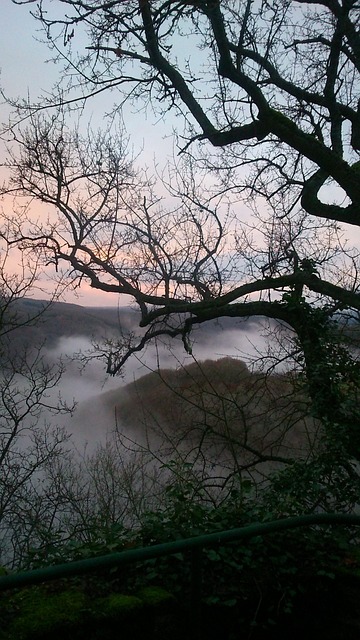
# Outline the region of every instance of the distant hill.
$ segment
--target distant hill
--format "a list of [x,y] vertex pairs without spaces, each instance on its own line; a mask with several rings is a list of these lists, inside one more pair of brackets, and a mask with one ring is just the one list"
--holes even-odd
[[[90,339],[94,338],[98,340],[118,336],[120,331],[140,333],[138,312],[128,307],[84,307],[80,305],[61,302],[50,302],[24,298],[13,303],[11,307],[11,318],[5,316],[5,324],[18,326],[3,336],[2,340],[8,340],[12,350],[31,348],[38,345],[43,344],[48,348],[55,348],[58,341],[65,337],[83,336]],[[246,330],[257,325],[256,320],[242,321],[230,318],[225,318],[220,321],[213,321],[204,324],[199,332],[202,342],[207,342],[220,327],[224,330],[230,330],[235,328],[239,330]]]
[[60,302],[49,302],[42,300],[24,299],[15,302],[11,308],[11,315],[5,316],[5,326],[18,325],[2,338],[8,339],[14,349],[27,348],[43,344],[48,348],[54,348],[59,340],[64,337],[79,336],[100,339],[117,335],[121,326],[126,331],[136,325],[138,316],[134,311],[128,308],[106,307],[83,307],[79,305]]
[[[0,358],[3,351],[5,359],[14,354],[21,354],[43,345],[48,350],[56,350],[60,341],[75,338],[75,341],[60,345],[60,352],[64,351],[71,357],[72,353],[82,348],[77,346],[76,338],[82,337],[90,343],[92,339],[96,342],[120,336],[121,332],[141,335],[142,330],[139,326],[139,313],[130,307],[85,307],[80,305],[62,302],[52,302],[23,298],[12,303],[10,312],[1,317],[1,304],[0,309]],[[260,318],[224,318],[208,322],[194,327],[191,337],[196,346],[196,358],[202,360],[209,358],[216,360],[225,355],[240,357],[245,360],[249,357],[257,357],[262,353],[267,353],[268,341],[272,334],[267,331],[266,327],[276,326],[276,321]],[[184,354],[183,346],[180,338],[171,341],[172,348],[163,348],[162,353],[167,353],[166,357],[162,355],[161,366],[174,368],[177,364],[172,352],[182,358]],[[350,349],[358,351],[360,342],[359,333],[359,325],[344,323],[346,336],[349,343]],[[147,350],[147,356],[151,355],[156,361],[158,344]],[[135,360],[127,364],[127,371],[131,373],[131,367]],[[344,322],[339,317],[339,323]]]
[[173,369],[158,370],[148,374],[125,386],[103,393],[88,401],[76,419],[94,416],[93,433],[116,429],[125,436],[124,445],[127,446],[127,436],[144,446],[150,445],[160,458],[172,457],[171,451],[183,451],[184,460],[192,460],[192,452],[198,451],[199,445],[204,459],[232,468],[236,459],[241,468],[261,470],[266,474],[271,469],[277,468],[283,458],[297,459],[307,454],[317,436],[317,427],[309,416],[308,403],[304,395],[295,390],[291,377],[286,374],[273,374],[265,377],[259,373],[252,373],[240,359],[226,357],[216,360],[208,360]]

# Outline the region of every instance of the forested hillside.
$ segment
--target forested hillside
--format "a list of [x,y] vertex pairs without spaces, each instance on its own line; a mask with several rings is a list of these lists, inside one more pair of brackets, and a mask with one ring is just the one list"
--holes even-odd
[[121,327],[128,330],[136,323],[135,314],[130,309],[113,307],[86,307],[79,305],[55,301],[38,300],[29,298],[20,298],[13,302],[10,309],[6,309],[4,317],[2,321],[11,327],[11,344],[14,351],[23,348],[33,348],[40,344],[49,348],[54,348],[62,337],[72,337],[80,335],[89,338],[105,338],[116,334]]
[[226,358],[197,362],[175,369],[157,370],[146,375],[122,389],[109,391],[99,398],[116,421],[118,430],[143,443],[147,440],[156,450],[166,452],[168,457],[175,456],[179,451],[188,462],[201,458],[203,464],[209,468],[216,463],[218,473],[226,476],[226,470],[242,469],[255,474],[258,478],[297,459],[305,459],[314,446],[320,446],[319,426],[309,413],[309,402],[294,375],[286,374],[265,374],[250,371],[240,359]]

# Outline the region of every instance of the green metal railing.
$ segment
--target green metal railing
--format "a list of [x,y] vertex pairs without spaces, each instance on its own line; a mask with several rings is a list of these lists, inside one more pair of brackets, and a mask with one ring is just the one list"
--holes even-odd
[[156,545],[128,550],[87,559],[70,562],[33,570],[16,573],[0,577],[0,591],[68,577],[81,575],[101,569],[118,567],[123,565],[190,550],[192,555],[192,585],[191,593],[192,597],[193,623],[196,637],[200,637],[200,617],[202,578],[201,574],[202,556],[202,548],[211,547],[280,531],[310,526],[333,526],[360,526],[360,515],[350,514],[315,514],[281,519],[269,522],[252,524],[247,526],[214,533],[206,534]]

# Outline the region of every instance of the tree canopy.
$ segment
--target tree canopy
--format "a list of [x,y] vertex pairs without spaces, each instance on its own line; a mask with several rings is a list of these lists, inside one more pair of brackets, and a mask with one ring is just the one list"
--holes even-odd
[[[360,149],[360,120],[357,82],[360,62],[360,42],[358,30],[358,2],[354,0],[283,0],[278,2],[210,0],[185,1],[117,0],[111,2],[61,1],[61,19],[47,0],[37,1],[35,15],[44,27],[50,47],[65,64],[65,75],[70,83],[57,94],[60,103],[90,97],[97,92],[115,88],[120,94],[118,108],[127,100],[149,104],[161,115],[173,109],[181,116],[178,131],[188,142],[182,146],[188,148],[195,141],[207,141],[226,152],[220,156],[224,167],[232,169],[246,160],[255,167],[252,186],[267,196],[274,195],[274,182],[280,194],[290,190],[308,214],[358,225],[358,153]],[[319,196],[320,188],[330,179],[347,194],[346,204],[323,202]],[[88,42],[87,51],[69,51],[69,47],[85,29]],[[271,186],[266,179],[267,174],[272,177]]]

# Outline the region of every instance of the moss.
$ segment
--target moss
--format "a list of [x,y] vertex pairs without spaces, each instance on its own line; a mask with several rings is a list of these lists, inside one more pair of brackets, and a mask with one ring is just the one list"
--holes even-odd
[[25,639],[34,637],[39,638],[45,635],[59,630],[59,629],[73,626],[77,624],[81,621],[86,603],[86,598],[84,594],[79,591],[73,589],[54,594],[46,592],[43,588],[34,588],[19,592],[13,601],[18,611],[16,617],[12,622],[9,629],[9,633],[10,637]]
[[174,596],[163,588],[154,586],[150,586],[142,589],[137,595],[142,600],[144,604],[151,606],[159,606],[165,604],[169,604],[175,601]]
[[100,616],[105,618],[122,617],[126,616],[143,607],[143,601],[138,597],[130,595],[126,595],[119,593],[112,593],[106,597],[98,600],[92,604],[92,612],[95,618]]
[[[106,597],[89,598],[81,591],[73,587],[59,592],[52,591],[42,586],[23,589],[8,600],[6,608],[8,615],[5,624],[7,631],[6,636],[8,640],[56,639],[70,636],[78,638],[88,637],[87,633],[93,633],[95,638],[101,630],[106,634],[106,629],[112,631],[114,623],[119,620],[123,621],[125,625],[131,624],[134,628],[142,625],[145,618],[151,627],[153,616],[164,612],[164,606],[168,611],[168,605],[175,602],[174,596],[164,589],[156,586],[145,587],[134,595],[119,593],[109,593]],[[146,610],[151,618],[136,615],[140,610]]]

